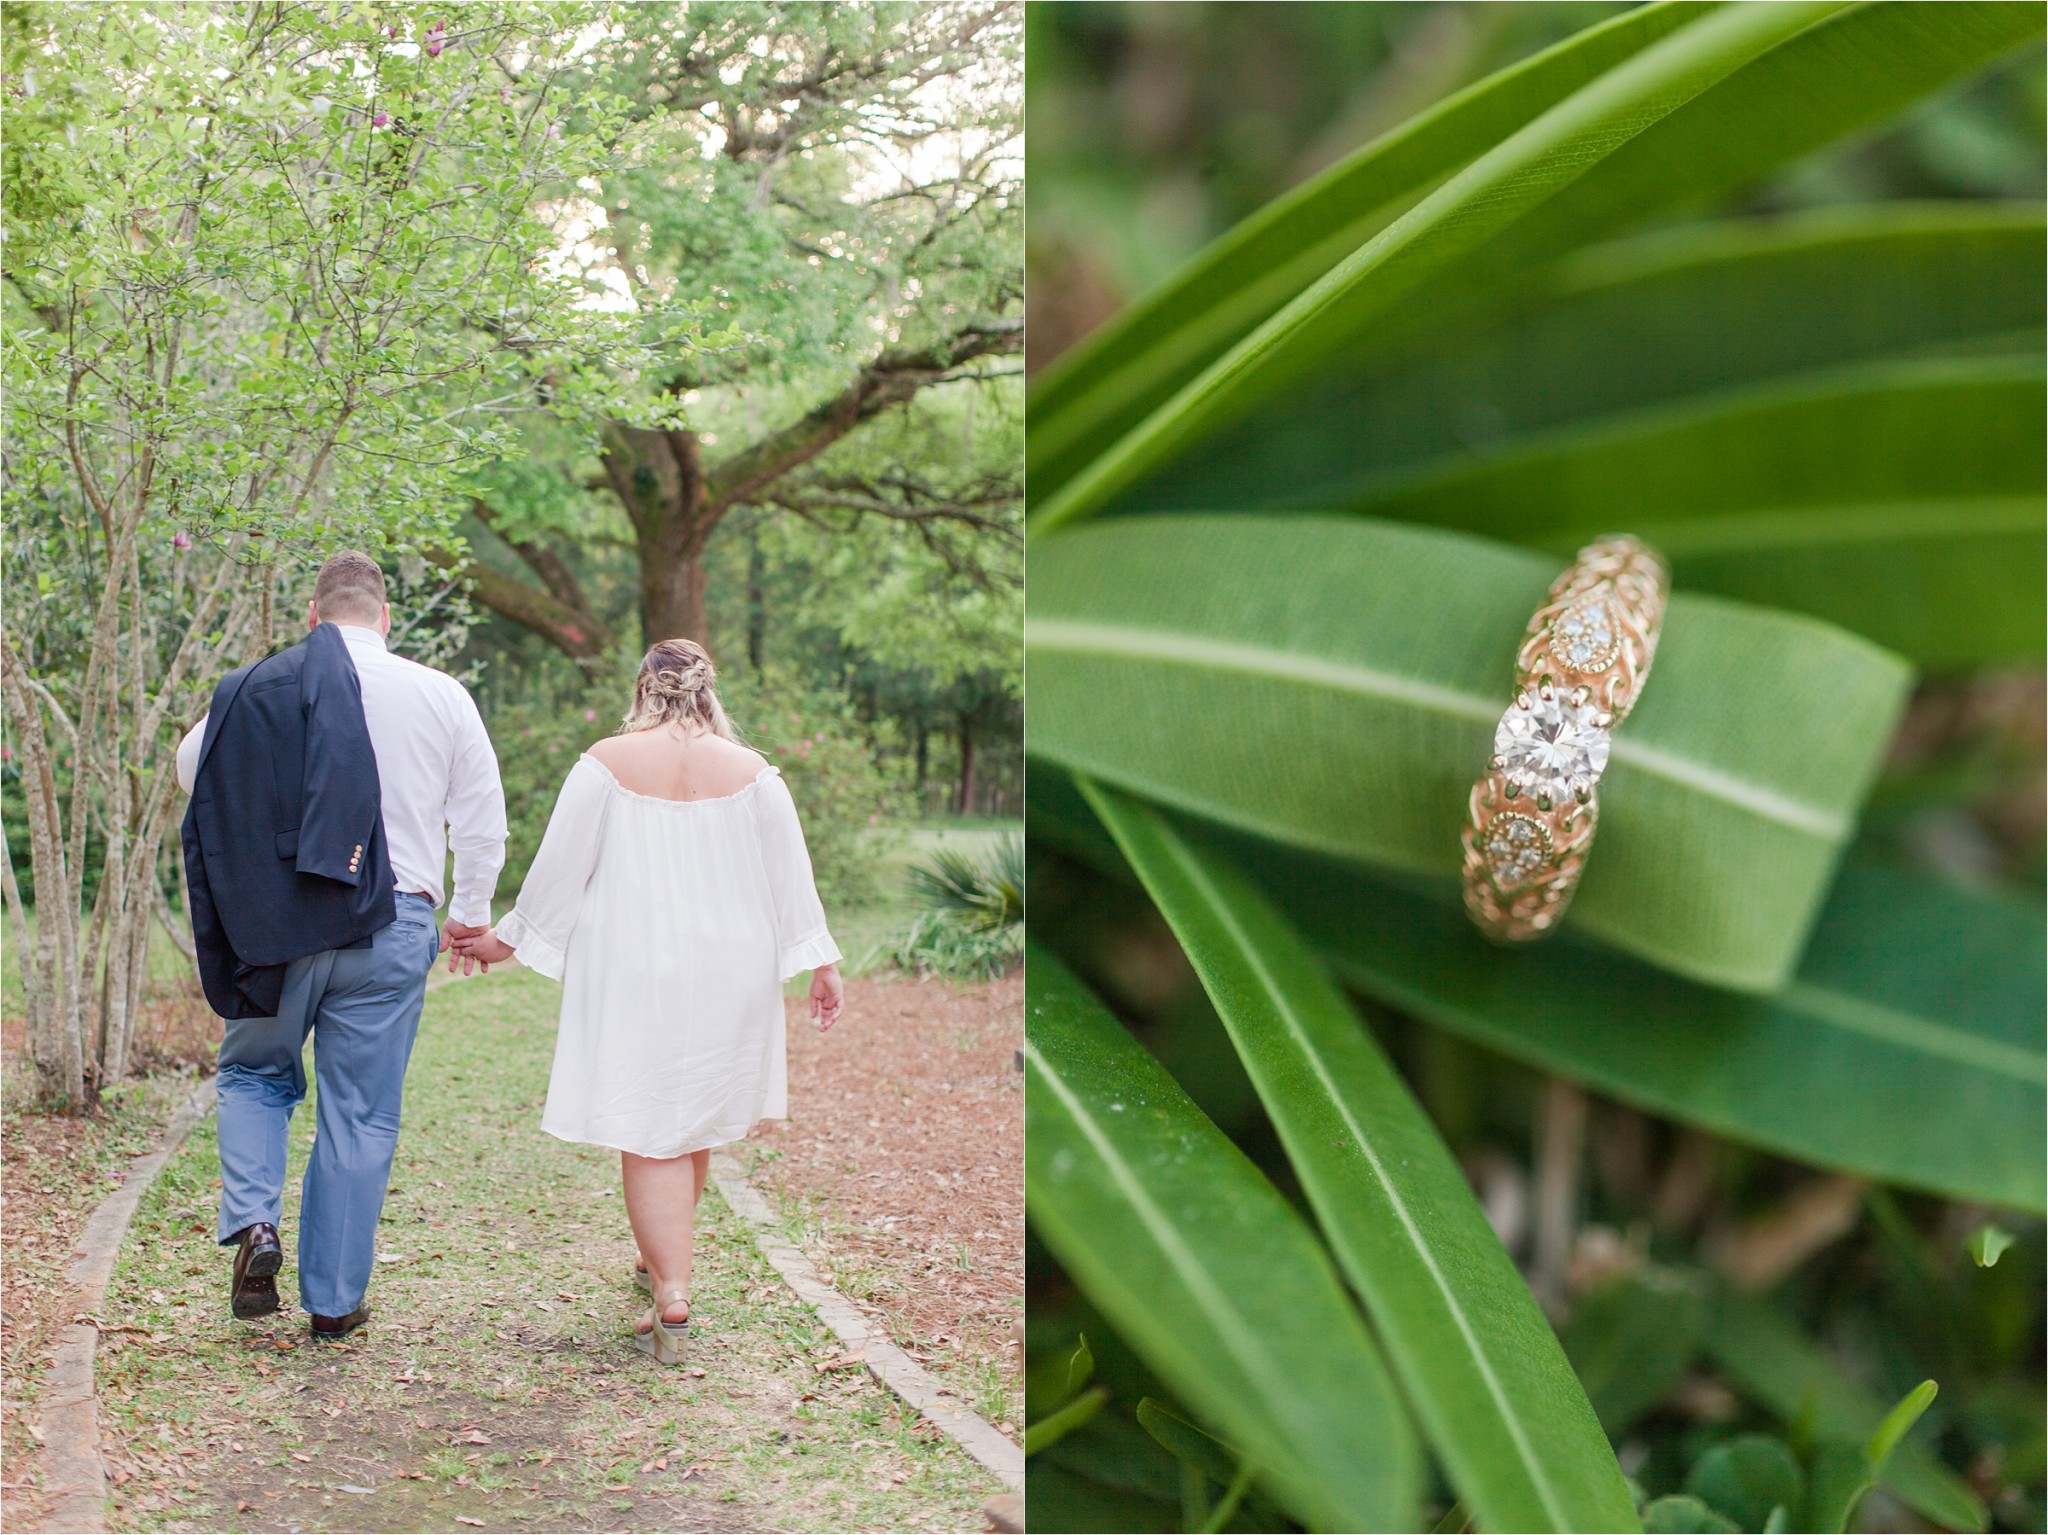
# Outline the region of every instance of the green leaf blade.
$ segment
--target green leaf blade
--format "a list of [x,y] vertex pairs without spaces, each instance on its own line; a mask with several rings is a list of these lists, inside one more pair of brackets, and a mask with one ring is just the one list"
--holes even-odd
[[1938,1384],[1930,1379],[1920,1383],[1888,1411],[1873,1432],[1864,1453],[1874,1469],[1881,1471],[1901,1442],[1925,1413],[1938,1393]]
[[[1507,952],[1482,940],[1465,917],[1452,881],[1410,882],[1245,837],[1223,838],[1232,860],[1257,880],[1347,987],[1541,1070],[1558,1073],[1629,1104],[1809,1163],[1954,1198],[2039,1213],[2048,1203],[2048,1175],[2039,1153],[2048,1131],[2041,1018],[2048,1009],[2048,946],[2038,905],[1964,893],[1931,878],[1851,859],[1823,911],[1795,984],[1776,997],[1752,998],[1696,985],[1563,933],[1543,943]],[[1031,838],[1078,855],[1106,874],[1128,878],[1121,857],[1062,773],[1041,758],[1032,768]]]
[[[1351,505],[1410,476],[1443,474],[1460,462],[1509,453],[1546,434],[1683,400],[1885,359],[1973,355],[2040,356],[2044,317],[2044,228],[2039,205],[1862,205],[1691,225],[1582,248],[1553,263],[1507,316],[1470,334],[1440,334],[1420,354],[1341,359],[1199,445],[1115,503],[1117,511],[1320,509]],[[1497,537],[1516,538],[1508,526],[1488,526]]]
[[[1390,349],[1445,326],[1448,317],[1495,308],[1563,254],[1671,207],[1708,203],[1784,163],[1876,122],[2041,32],[2045,13],[2041,5],[1985,3],[1928,7],[1870,4],[1815,8],[1736,6],[1711,11],[1636,51],[1502,140],[1393,221],[1059,484],[1032,517],[1035,535],[1092,513],[1333,353]],[[1391,311],[1405,295],[1411,319]]]
[[1043,533],[1085,515],[1307,365],[1434,273],[1456,262],[1585,174],[1625,142],[1741,67],[1841,8],[1833,3],[1790,0],[1770,7],[1731,6],[1715,10],[1625,59],[1493,146],[1336,266],[1217,361],[1055,493],[1033,517],[1033,529]]
[[1181,1397],[1245,1450],[1276,1494],[1311,1524],[1324,1529],[1397,1529],[1413,1518],[1419,1472],[1411,1433],[1377,1351],[1314,1237],[1279,1195],[1055,958],[1034,946],[1027,965],[1027,1196],[1033,1224],[1090,1297]]
[[1427,188],[1604,71],[1693,18],[1693,6],[1666,0],[1614,17],[1488,77],[1363,148],[1221,237],[1153,293],[1136,302],[1051,364],[1030,389],[1029,481],[1034,501],[1042,499],[1248,332],[1379,230]]
[[[1510,700],[1513,652],[1558,563],[1448,534],[1358,521],[1269,517],[1119,519],[1048,542],[1034,557],[1027,626],[1033,752],[1156,801],[1293,845],[1421,873],[1454,873],[1468,790],[1488,758],[1493,725]],[[1901,703],[1908,672],[1896,659],[1825,625],[1681,594],[1672,602],[1655,672],[1634,715],[1617,735],[1602,798],[1602,837],[1570,919],[1576,927],[1687,975],[1742,989],[1770,989],[1788,977]]]
[[[1794,984],[1774,998],[1748,998],[1686,983],[1569,939],[1519,954],[1489,954],[1447,892],[1435,901],[1324,866],[1320,877],[1293,858],[1269,860],[1262,873],[1347,984],[1476,1040],[1641,1106],[1815,1163],[1950,1195],[2039,1212],[2048,1199],[2038,1148],[2046,1134],[2041,1087],[2048,1074],[2040,1043],[2013,1037],[2040,1018],[2039,915],[1885,870],[1851,865],[1817,926],[1811,950]],[[1970,943],[1954,950],[1919,946],[1916,923],[1950,928],[1979,923]],[[1319,916],[1317,902],[1347,902]]]
[[1357,498],[1350,508],[1375,516],[1488,532],[1565,555],[1609,527],[1626,526],[1670,556],[1675,584],[1815,614],[1929,663],[1950,665],[2038,655],[2048,623],[2048,535],[2043,534],[2045,378],[2039,358],[1886,363],[1680,402],[1648,411],[1598,420],[1496,456],[1455,461]]
[[1459,1494],[1486,1528],[1505,1530],[1634,1529],[1634,1509],[1613,1454],[1545,1318],[1486,1221],[1454,1159],[1362,1024],[1264,899],[1219,861],[1194,849],[1154,812],[1119,795],[1082,785],[1188,954],[1238,1047],[1343,1269],[1366,1300],[1380,1337]]

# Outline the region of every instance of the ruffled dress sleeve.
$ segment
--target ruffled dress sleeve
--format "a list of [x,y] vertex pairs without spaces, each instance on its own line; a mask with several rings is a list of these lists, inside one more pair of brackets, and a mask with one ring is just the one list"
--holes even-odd
[[794,802],[778,771],[769,768],[760,779],[753,806],[759,840],[775,914],[779,955],[779,973],[782,980],[841,959],[841,952],[828,931],[822,904],[815,888],[812,866]]
[[614,798],[611,776],[591,758],[583,757],[573,766],[559,794],[540,847],[526,877],[514,910],[497,924],[497,936],[515,950],[519,962],[553,979],[562,979],[567,946],[577,924],[588,884],[598,859],[606,820]]

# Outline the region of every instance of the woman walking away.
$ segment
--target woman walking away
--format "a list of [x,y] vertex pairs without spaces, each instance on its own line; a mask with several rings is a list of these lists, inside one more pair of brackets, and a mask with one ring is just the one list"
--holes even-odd
[[514,910],[493,929],[456,942],[450,961],[495,963],[512,957],[563,983],[560,1027],[542,1128],[561,1139],[620,1150],[627,1212],[641,1255],[636,1277],[655,1299],[635,1328],[639,1344],[663,1363],[682,1363],[690,1314],[693,1222],[713,1148],[743,1138],[758,1120],[787,1117],[782,982],[810,969],[809,1015],[822,1031],[838,1019],[844,991],[795,806],[777,770],[739,742],[715,691],[712,660],[695,642],[678,638],[654,645],[640,666],[631,709],[619,734],[596,744],[572,766]]

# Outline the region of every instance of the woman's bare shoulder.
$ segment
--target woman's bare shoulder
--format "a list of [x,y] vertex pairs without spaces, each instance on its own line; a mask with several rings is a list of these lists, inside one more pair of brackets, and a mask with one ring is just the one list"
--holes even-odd
[[719,737],[704,735],[683,739],[665,731],[651,730],[606,738],[587,749],[590,755],[611,772],[623,786],[634,792],[666,798],[691,799],[721,796],[738,792],[754,780],[769,764],[759,752]]
[[616,736],[601,739],[586,748],[586,753],[607,767],[615,769],[636,759],[645,750],[639,735]]
[[767,758],[757,750],[719,737],[708,737],[704,742],[705,746],[721,754],[719,759],[748,770],[755,776],[770,765]]
[[716,736],[699,738],[693,743],[700,754],[697,758],[698,777],[706,794],[727,795],[737,793],[756,781],[769,765],[763,754],[737,743]]

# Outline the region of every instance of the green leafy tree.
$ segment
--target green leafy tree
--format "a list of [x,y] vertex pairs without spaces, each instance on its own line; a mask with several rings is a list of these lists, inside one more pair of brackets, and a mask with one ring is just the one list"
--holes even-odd
[[692,332],[687,309],[650,303],[631,321],[576,304],[584,289],[551,260],[564,235],[544,191],[610,172],[632,141],[623,102],[587,90],[566,110],[584,9],[472,4],[434,15],[401,7],[8,7],[5,310],[5,712],[31,852],[32,888],[25,900],[3,858],[36,1067],[50,1095],[76,1105],[124,1072],[166,836],[179,807],[169,749],[221,672],[292,635],[306,571],[340,543],[366,544],[419,575],[418,546],[445,539],[464,474],[516,447],[504,413],[546,377],[566,418],[595,422],[620,410],[619,378],[673,360]]
[[742,340],[645,373],[635,405],[606,420],[593,458],[580,440],[555,440],[537,464],[483,476],[472,507],[479,559],[466,568],[478,602],[592,665],[623,640],[624,617],[592,592],[584,549],[621,552],[641,636],[708,636],[706,549],[734,514],[806,517],[818,529],[887,522],[981,586],[1016,582],[1017,456],[989,471],[983,451],[972,483],[949,470],[953,449],[884,465],[860,441],[908,412],[960,420],[962,411],[931,401],[1001,387],[1021,346],[1021,198],[1016,4],[747,4],[618,6],[585,58],[588,85],[630,103],[614,131],[632,152],[586,184],[585,275],[624,305],[677,296],[702,305]]

